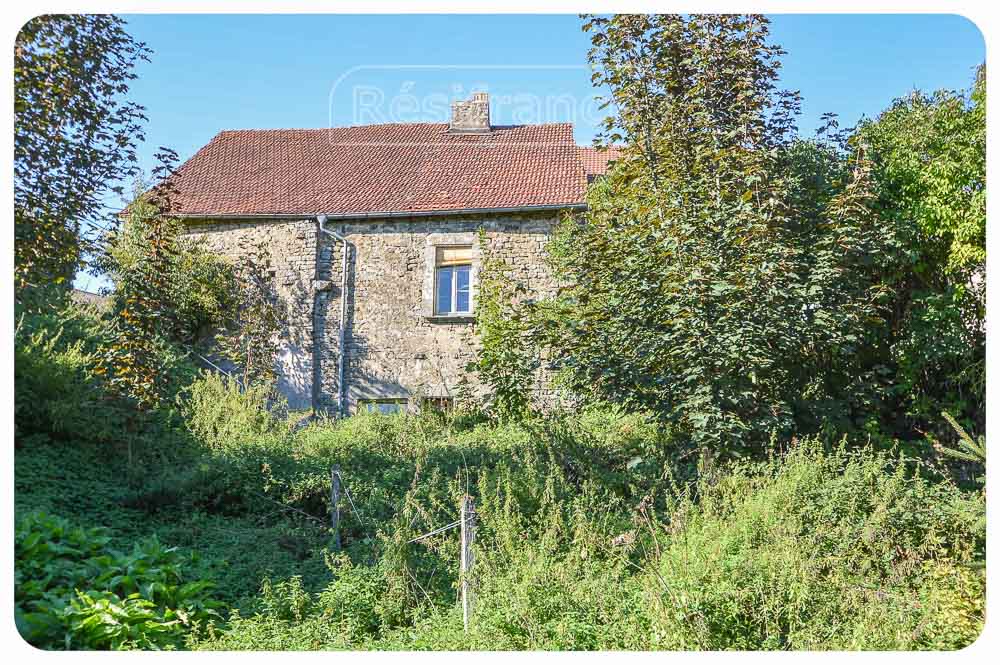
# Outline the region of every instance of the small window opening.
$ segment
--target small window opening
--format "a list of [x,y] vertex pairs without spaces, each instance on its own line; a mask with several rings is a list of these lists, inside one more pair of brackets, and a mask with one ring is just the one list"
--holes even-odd
[[471,246],[437,247],[436,254],[435,279],[435,315],[446,315],[467,314],[471,313],[471,276],[472,250]]

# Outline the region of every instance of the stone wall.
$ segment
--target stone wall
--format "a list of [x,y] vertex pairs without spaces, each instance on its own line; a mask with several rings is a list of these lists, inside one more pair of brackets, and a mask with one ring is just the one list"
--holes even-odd
[[[544,261],[544,248],[557,217],[554,213],[543,214],[419,217],[383,220],[330,222],[326,227],[346,237],[351,245],[348,268],[348,305],[345,377],[348,411],[354,412],[362,400],[401,399],[417,394],[427,397],[456,397],[462,389],[476,395],[482,389],[464,368],[475,356],[478,343],[473,317],[436,317],[432,307],[435,245],[473,245],[472,291],[475,299],[479,258],[478,230],[483,229],[490,254],[501,257],[511,266],[511,274],[535,297],[551,294],[555,286]],[[316,220],[275,220],[269,221],[191,222],[190,233],[205,240],[215,250],[235,257],[260,240],[272,247],[272,262],[279,292],[289,313],[289,324],[279,369],[281,388],[294,407],[307,408],[314,398],[318,409],[337,411],[339,329],[341,301],[342,244],[325,235],[319,237]],[[548,381],[541,371],[534,386],[539,400],[550,400]],[[314,374],[318,390],[312,395]]]
[[213,221],[190,220],[187,227],[189,236],[201,240],[215,252],[235,258],[253,254],[258,243],[262,243],[269,248],[274,282],[286,316],[278,365],[278,387],[287,398],[292,409],[309,409],[312,403],[313,365],[313,322],[313,283],[316,277],[317,225],[314,220],[261,221],[257,220]]

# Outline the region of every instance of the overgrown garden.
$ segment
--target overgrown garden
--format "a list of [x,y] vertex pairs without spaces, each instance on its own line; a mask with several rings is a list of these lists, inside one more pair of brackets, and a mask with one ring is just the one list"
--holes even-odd
[[[764,16],[584,16],[595,83],[610,101],[602,144],[622,145],[622,156],[590,192],[588,213],[566,218],[550,246],[552,268],[566,286],[552,299],[524,303],[500,262],[486,257],[477,307],[481,352],[473,366],[492,394],[443,414],[428,407],[397,415],[362,414],[339,420],[287,411],[274,389],[275,341],[282,319],[266,276],[267,248],[241,264],[225,262],[184,238],[170,213],[170,158],[107,229],[91,237],[77,221],[101,217],[97,196],[67,203],[74,189],[131,176],[143,109],[121,101],[137,61],[149,55],[114,17],[41,17],[21,32],[16,49],[15,616],[20,634],[35,647],[61,649],[955,649],[971,644],[983,628],[985,599],[985,71],[979,69],[966,92],[911,93],[874,118],[843,129],[833,117],[810,139],[797,128],[798,96],[778,89],[781,49],[771,42]],[[459,604],[459,544],[454,530],[415,539],[455,520],[464,495],[474,496],[478,512],[472,621],[465,631]],[[106,310],[76,305],[67,298],[67,279],[85,261],[116,284]],[[567,401],[544,413],[532,406],[531,376],[543,364],[554,373]],[[330,529],[330,469],[335,464],[351,499],[340,507],[339,548]],[[48,116],[30,102],[46,92],[90,101]],[[79,86],[40,74],[50,62],[77,63]],[[230,376],[204,366],[207,354],[235,369]]]

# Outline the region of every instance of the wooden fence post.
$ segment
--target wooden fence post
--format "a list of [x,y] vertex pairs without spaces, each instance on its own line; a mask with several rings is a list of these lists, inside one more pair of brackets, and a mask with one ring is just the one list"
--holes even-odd
[[339,550],[341,546],[339,531],[339,521],[340,469],[338,464],[331,467],[331,528],[333,532],[335,549]]
[[461,523],[461,544],[460,567],[461,591],[464,631],[468,631],[474,601],[471,580],[474,558],[472,547],[475,541],[476,519],[474,504],[472,498],[467,495],[462,498],[460,519]]

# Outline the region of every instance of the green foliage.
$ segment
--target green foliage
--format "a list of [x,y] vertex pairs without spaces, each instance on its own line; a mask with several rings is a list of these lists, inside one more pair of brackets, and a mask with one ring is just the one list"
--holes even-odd
[[40,15],[27,22],[16,36],[14,54],[14,114],[15,299],[34,310],[50,300],[53,283],[66,291],[90,240],[88,227],[104,216],[103,196],[116,189],[108,184],[136,172],[136,145],[143,138],[144,107],[124,99],[138,63],[148,59],[149,49],[124,31],[125,20],[111,14]]
[[975,462],[985,466],[986,460],[985,437],[981,434],[977,439],[973,439],[955,419],[955,418],[946,412],[942,412],[942,416],[953,429],[959,438],[959,449],[942,448],[944,452],[952,457],[966,461]]
[[[504,458],[476,462],[464,448],[470,484],[439,473],[437,445],[426,450],[402,501],[401,514],[384,519],[371,550],[348,537],[346,553],[329,561],[334,578],[323,592],[310,593],[298,579],[266,583],[253,614],[233,616],[228,631],[194,634],[188,646],[199,649],[751,649],[955,649],[973,642],[983,625],[984,576],[966,565],[982,559],[985,543],[984,496],[920,479],[885,453],[824,451],[817,442],[803,442],[766,462],[746,463],[708,473],[695,482],[646,485],[644,494],[623,493],[621,484],[595,482],[601,463],[539,447],[528,438],[517,444],[508,438],[522,426],[490,429]],[[471,486],[477,498],[476,603],[471,631],[464,633],[455,602],[458,552],[454,532],[407,545],[409,537],[453,517],[458,493]],[[351,429],[369,432],[375,424],[403,417],[366,416]],[[355,501],[367,506],[369,490],[355,485]],[[624,464],[625,472],[644,476],[642,469]],[[455,456],[455,441],[443,445]]]
[[[106,251],[97,266],[112,279],[116,288],[111,294],[113,306],[120,312],[148,295],[159,311],[161,335],[174,342],[188,346],[194,345],[225,320],[227,312],[234,306],[234,267],[223,258],[206,250],[201,244],[184,237],[182,221],[163,215],[165,202],[158,201],[146,183],[137,183],[136,194],[123,224],[106,238]],[[157,293],[150,292],[150,280],[156,272],[156,279],[152,284],[160,289]]]
[[[976,469],[985,472],[986,458],[986,450],[985,435],[980,435],[974,439],[958,422],[953,416],[946,412],[942,412],[942,416],[953,430],[959,439],[957,448],[950,448],[935,441],[935,448],[949,458],[974,465]],[[985,484],[985,475],[981,474],[974,477],[975,483]]]
[[[55,314],[22,316],[14,335],[16,393],[14,403],[15,441],[18,445],[32,445],[52,439],[73,439],[107,443],[115,437],[123,422],[122,412],[106,400],[94,370],[98,361],[96,352],[85,345],[81,329],[96,325],[72,307]],[[94,327],[88,331],[90,336],[96,337],[100,334]]]
[[[18,447],[50,441],[95,443],[115,447],[123,441],[122,433],[129,419],[130,405],[122,400],[109,388],[104,362],[104,354],[115,338],[102,314],[67,302],[65,308],[34,313],[23,313],[14,334],[15,360],[15,443]],[[161,343],[152,348],[162,372],[159,378],[160,390],[169,397],[176,395],[182,386],[194,377],[194,369],[182,354],[168,344]],[[133,434],[142,439],[153,434],[174,416],[165,409]]]
[[930,280],[939,281],[942,272],[967,277],[971,271],[981,270],[985,260],[986,199],[985,154],[986,83],[985,66],[978,68],[972,89],[965,93],[939,91],[931,95],[919,92],[898,99],[875,119],[863,123],[858,130],[859,138],[870,146],[878,174],[881,214],[894,221],[915,224],[920,233],[918,272]]
[[167,175],[154,187],[139,182],[122,228],[108,234],[106,250],[97,263],[98,269],[108,274],[114,282],[112,322],[115,339],[105,351],[105,370],[111,387],[145,411],[157,405],[164,397],[157,377],[164,369],[157,365],[156,347],[167,342],[189,348],[214,341],[213,351],[237,366],[241,373],[242,386],[269,385],[273,380],[283,313],[269,273],[268,251],[261,245],[234,263],[207,251],[200,243],[185,237],[184,223],[170,214],[172,208],[171,155],[164,154],[160,171]]
[[[870,276],[895,256],[897,241],[868,209],[871,185],[863,153],[848,170],[833,147],[794,140],[797,96],[776,90],[781,49],[769,42],[767,18],[756,16],[630,16],[587,17],[584,29],[591,32],[595,84],[609,88],[608,105],[616,111],[605,121],[605,139],[626,142],[611,174],[588,192],[589,212],[580,220],[566,220],[552,246],[557,274],[567,286],[547,307],[540,334],[574,389],[582,395],[656,412],[704,448],[739,453],[763,443],[772,432],[787,433],[839,410],[850,422],[856,397],[854,362],[866,335],[864,327],[884,317],[885,296]],[[829,180],[845,174],[847,183],[835,188]]]
[[[983,624],[982,570],[985,528],[983,495],[915,477],[903,464],[871,452],[822,452],[819,444],[802,444],[768,462],[715,466],[692,459],[670,431],[645,415],[598,407],[503,424],[472,424],[457,415],[362,415],[292,430],[268,414],[264,391],[241,392],[234,381],[203,375],[179,397],[190,435],[170,434],[170,451],[145,459],[138,475],[102,448],[41,445],[19,449],[16,461],[16,513],[23,524],[37,507],[65,514],[76,524],[114,523],[99,551],[78,557],[90,563],[115,548],[140,542],[147,575],[170,569],[145,538],[155,533],[191,578],[217,582],[212,595],[230,608],[229,619],[198,628],[170,612],[205,595],[169,604],[140,587],[101,588],[121,573],[117,555],[72,579],[101,579],[101,584],[59,583],[61,604],[22,604],[22,627],[47,626],[48,647],[82,647],[237,649],[502,649],[819,648],[955,648],[971,642]],[[456,602],[459,551],[454,529],[411,544],[410,539],[455,519],[459,496],[474,494],[480,521],[476,554],[476,607],[471,631],[465,634]],[[329,467],[338,463],[351,500],[341,505],[341,553],[329,554]],[[42,556],[21,557],[18,549],[18,594],[27,594]],[[44,532],[38,543],[64,542],[54,529]],[[183,588],[169,572],[162,584]]]
[[476,303],[476,324],[481,345],[475,361],[468,366],[489,389],[488,406],[490,414],[499,421],[515,420],[529,414],[531,410],[531,390],[535,372],[539,363],[527,338],[529,325],[526,319],[528,315],[523,305],[518,306],[516,300],[526,294],[524,287],[510,278],[507,264],[503,260],[488,253],[486,235],[480,232],[480,244],[485,254],[479,274],[479,284]]
[[[171,266],[177,261],[180,222],[170,216],[170,181],[165,181],[147,193],[144,183],[136,182],[134,201],[127,207],[124,233],[109,233],[110,250],[101,258],[101,268],[110,274],[116,286],[111,316],[111,328],[114,341],[105,348],[104,369],[109,388],[121,399],[130,401],[135,406],[137,416],[142,416],[160,403],[164,396],[163,384],[157,377],[164,372],[156,348],[168,339],[168,332],[176,327],[177,321],[172,299]],[[170,170],[170,154],[161,154],[161,174]]]
[[566,384],[581,397],[654,412],[702,448],[739,455],[759,449],[772,433],[859,432],[875,419],[888,436],[918,439],[944,409],[981,426],[984,412],[984,275],[983,78],[968,97],[943,93],[902,100],[877,119],[853,131],[840,131],[830,115],[815,141],[795,137],[798,97],[776,89],[781,49],[769,42],[767,19],[759,16],[585,16],[595,83],[607,91],[603,141],[622,144],[612,172],[589,189],[587,214],[564,221],[550,247],[557,277],[565,286],[557,297],[540,305],[534,338],[546,349]]
[[[982,601],[964,602],[972,589],[984,590],[984,576],[969,573],[963,565],[982,555],[985,542],[982,495],[965,495],[951,486],[931,483],[909,476],[904,466],[880,454],[835,452],[824,455],[812,443],[802,443],[784,456],[763,465],[737,467],[719,480],[699,482],[699,501],[680,504],[649,586],[658,590],[656,628],[670,639],[661,645],[668,648],[809,649],[957,649],[973,642],[983,627]],[[927,597],[938,597],[948,610],[927,603]],[[949,625],[939,633],[934,625]]]
[[269,249],[261,243],[252,248],[236,265],[232,285],[233,302],[219,326],[222,330],[214,339],[222,356],[236,365],[242,371],[242,383],[245,387],[255,383],[271,384],[275,378],[275,368],[282,330],[287,317],[281,299],[277,296],[275,283],[270,268]]
[[893,294],[892,312],[881,338],[893,376],[893,398],[905,418],[920,428],[938,427],[938,414],[944,409],[981,426],[985,423],[985,108],[985,69],[981,66],[972,89],[965,93],[942,91],[930,95],[918,92],[899,99],[873,120],[862,123],[853,140],[868,147],[872,159],[877,211],[884,226],[898,228],[907,238],[905,260],[880,277]]
[[192,433],[209,448],[221,448],[228,445],[237,448],[251,444],[253,440],[275,432],[279,423],[269,409],[272,391],[265,384],[255,384],[243,389],[237,380],[217,373],[203,372],[201,376],[188,387],[183,402],[185,420]]
[[208,593],[212,585],[206,581],[184,582],[181,572],[181,560],[174,550],[165,548],[154,538],[136,543],[131,553],[123,554],[107,547],[110,539],[104,530],[75,528],[66,521],[35,512],[19,519],[15,532],[15,613],[18,630],[29,643],[44,649],[174,648],[181,644],[185,632],[197,623],[220,618]]

